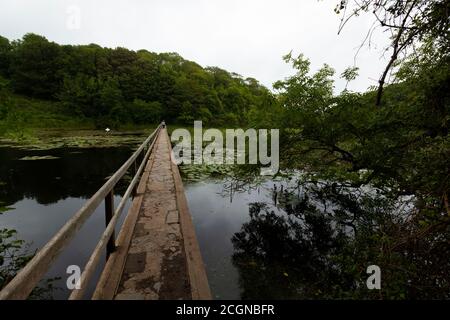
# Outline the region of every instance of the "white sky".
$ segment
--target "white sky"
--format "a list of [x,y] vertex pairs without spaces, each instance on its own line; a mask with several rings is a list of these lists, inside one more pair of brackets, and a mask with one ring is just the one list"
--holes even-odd
[[[336,92],[341,91],[346,83],[337,76],[346,68],[352,65],[355,53],[372,23],[371,16],[363,16],[350,21],[341,34],[337,35],[340,18],[333,10],[338,0],[132,0],[0,0],[0,35],[13,39],[21,38],[27,32],[37,33],[61,44],[85,44],[94,43],[109,47],[121,46],[135,50],[144,49],[155,52],[177,52],[186,59],[194,61],[203,66],[216,66],[246,77],[254,77],[271,89],[271,84],[292,74],[292,68],[282,60],[282,56],[292,50],[295,55],[302,52],[311,60],[313,71],[326,62],[336,70]],[[348,86],[350,90],[363,91],[370,85],[374,85],[386,63],[382,50],[387,41],[387,35],[379,33],[374,35],[373,40],[377,46],[363,48],[358,55],[357,64],[360,68],[360,76]],[[79,29],[69,27],[73,21],[73,5],[80,10]]]

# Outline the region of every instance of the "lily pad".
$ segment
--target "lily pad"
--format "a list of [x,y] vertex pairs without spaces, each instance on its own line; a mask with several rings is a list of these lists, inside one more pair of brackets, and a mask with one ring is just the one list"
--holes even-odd
[[144,130],[128,132],[117,132],[114,134],[106,134],[102,131],[88,130],[82,130],[76,131],[66,130],[68,131],[44,133],[37,132],[35,139],[18,142],[0,136],[0,145],[10,147],[26,150],[33,150],[38,151],[65,148],[103,148],[124,146],[129,147],[139,146],[152,131],[153,130]]
[[51,156],[52,155],[47,155],[45,156],[26,156],[19,159],[20,160],[30,161],[35,160],[46,160],[59,159],[59,157]]

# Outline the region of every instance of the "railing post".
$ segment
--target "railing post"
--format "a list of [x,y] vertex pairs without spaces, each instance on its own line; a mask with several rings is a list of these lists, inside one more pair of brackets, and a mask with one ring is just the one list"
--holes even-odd
[[[112,190],[106,195],[105,200],[105,219],[106,225],[107,227],[112,218],[114,214],[114,189],[110,189]],[[106,258],[108,259],[110,254],[115,251],[115,232],[113,231],[109,240],[107,244],[106,251]]]
[[[133,179],[134,177],[137,173],[138,169],[137,171],[137,158],[134,162],[133,173]],[[132,191],[132,197],[134,198],[136,196],[137,192],[137,183],[136,183],[133,188]]]

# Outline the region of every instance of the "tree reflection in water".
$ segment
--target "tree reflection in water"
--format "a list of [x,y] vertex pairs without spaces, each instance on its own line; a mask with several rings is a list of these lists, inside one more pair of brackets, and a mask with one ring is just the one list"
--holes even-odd
[[[320,183],[307,183],[296,189],[285,189],[275,186],[274,193],[275,204],[263,203],[250,203],[249,208],[250,221],[244,224],[239,232],[234,234],[232,241],[234,247],[233,262],[240,272],[241,295],[243,299],[267,298],[284,299],[349,298],[360,299],[397,299],[450,298],[450,286],[448,272],[450,268],[450,231],[447,216],[434,217],[433,230],[422,230],[420,221],[415,221],[412,200],[390,199],[373,190],[365,191],[336,184]],[[381,269],[381,290],[369,290],[366,285],[368,265],[377,264]]]

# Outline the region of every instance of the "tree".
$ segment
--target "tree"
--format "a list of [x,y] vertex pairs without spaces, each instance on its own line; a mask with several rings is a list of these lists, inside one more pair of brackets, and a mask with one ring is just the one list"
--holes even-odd
[[[381,105],[381,99],[386,78],[394,66],[401,53],[407,53],[409,49],[419,45],[423,40],[434,41],[440,52],[447,52],[450,47],[450,30],[449,26],[450,4],[448,0],[369,0],[356,1],[340,0],[335,10],[338,13],[342,13],[340,32],[349,19],[362,13],[370,12],[376,20],[371,29],[379,27],[391,33],[391,42],[390,47],[385,50],[391,50],[391,56],[389,61],[380,77],[376,98],[376,106]],[[373,30],[369,30],[369,35]]]
[[11,51],[12,47],[8,39],[4,38],[5,37],[0,36],[0,75],[7,76],[8,76],[11,56]]
[[14,42],[11,57],[11,69],[12,85],[15,91],[35,97],[53,99],[58,92],[62,83],[62,75],[60,67],[60,62],[61,54],[60,48],[56,43],[50,42],[44,37],[33,34],[26,34],[22,40]]
[[254,120],[256,110],[266,110],[264,104],[274,100],[268,89],[251,78],[244,79],[240,76],[215,67],[204,68],[195,62],[186,60],[176,53],[154,53],[144,50],[134,51],[119,47],[114,49],[103,48],[95,44],[74,46],[68,45],[61,46],[37,35],[27,34],[21,40],[15,41],[10,45],[8,39],[0,38],[0,73],[8,72],[6,77],[15,93],[46,99],[56,99],[69,115],[89,118],[99,126],[108,125],[119,125],[124,122],[148,123],[163,118],[168,121],[183,121],[202,120],[211,125],[222,125],[232,118],[233,125],[247,125],[250,109]]
[[158,102],[147,102],[136,98],[130,106],[131,112],[134,122],[138,124],[154,124],[158,123],[163,120],[163,112],[162,105]]
[[62,88],[57,97],[62,103],[66,111],[74,115],[83,116],[89,118],[94,118],[98,116],[98,110],[96,110],[95,101],[97,100],[98,92],[98,82],[94,77],[85,75],[80,73],[73,77],[66,76],[64,79]]
[[118,80],[114,78],[108,78],[101,81],[98,93],[98,100],[94,106],[97,113],[97,126],[99,127],[112,126],[117,128],[122,124],[131,120],[128,115],[125,111],[123,107],[123,100],[122,91],[120,90]]

